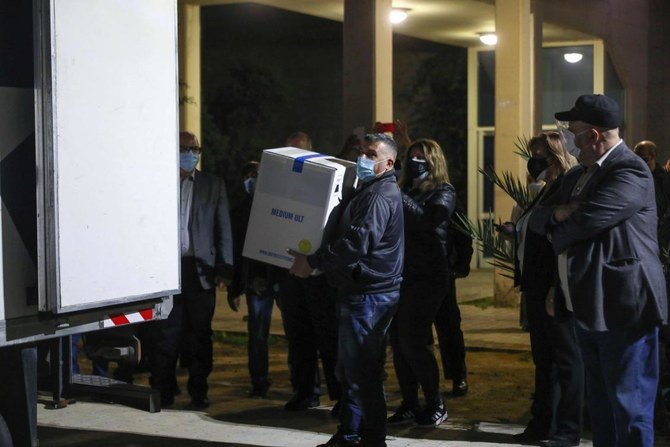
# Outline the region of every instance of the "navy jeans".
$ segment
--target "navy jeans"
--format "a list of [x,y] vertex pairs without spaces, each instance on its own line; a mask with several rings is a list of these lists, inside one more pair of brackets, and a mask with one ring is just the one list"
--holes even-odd
[[654,406],[659,373],[658,328],[634,331],[615,330],[602,332],[588,331],[578,326],[577,331],[585,367],[587,392],[587,398],[591,420],[594,447],[621,447],[625,446],[652,447],[654,443],[654,433],[653,428]]
[[257,388],[265,388],[269,386],[268,373],[268,338],[274,301],[274,297],[264,297],[249,293],[246,296],[248,312],[248,365],[252,387]]
[[385,446],[386,424],[387,412],[383,384],[383,378],[387,333],[392,319],[397,309],[399,298],[399,291],[383,293],[344,296],[338,298],[338,359],[336,373],[342,387],[342,408],[340,416],[339,433],[347,440],[364,440],[366,446],[374,447]]

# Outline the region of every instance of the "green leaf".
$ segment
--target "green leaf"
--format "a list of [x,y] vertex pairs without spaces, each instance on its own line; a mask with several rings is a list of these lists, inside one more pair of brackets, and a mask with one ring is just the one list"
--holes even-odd
[[488,219],[483,219],[473,223],[468,217],[458,212],[452,220],[452,224],[458,230],[470,235],[475,242],[478,250],[484,253],[492,253],[492,261],[487,261],[494,267],[503,271],[502,275],[513,279],[515,258],[513,242],[502,236],[495,228],[492,216]]
[[504,171],[501,176],[490,167],[488,167],[483,169],[479,168],[479,172],[495,185],[501,189],[518,204],[524,211],[532,201],[525,183],[511,173],[512,172]]
[[525,160],[529,160],[532,156],[529,145],[530,139],[525,136],[517,137],[517,138],[514,144],[517,149],[514,153],[520,156]]

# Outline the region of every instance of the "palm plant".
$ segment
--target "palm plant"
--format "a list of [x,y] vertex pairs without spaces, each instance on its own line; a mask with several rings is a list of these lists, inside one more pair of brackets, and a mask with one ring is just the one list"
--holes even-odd
[[501,189],[519,205],[522,209],[526,209],[531,202],[532,201],[529,195],[528,189],[524,183],[517,177],[507,170],[500,175],[491,167],[482,168],[477,170],[496,186]]
[[493,261],[489,261],[492,266],[502,271],[501,275],[513,279],[514,277],[514,263],[515,255],[512,241],[496,229],[500,224],[495,225],[492,214],[488,219],[483,219],[473,223],[467,216],[461,213],[457,213],[452,221],[452,223],[456,229],[469,235],[475,240],[479,250],[485,253],[492,253]]
[[522,157],[526,161],[532,157],[532,152],[531,154],[529,143],[530,139],[524,136],[520,136],[522,137],[518,137],[514,144],[517,149],[514,153]]
[[[485,253],[491,253],[493,258],[490,264],[501,271],[501,275],[513,279],[515,261],[514,244],[504,233],[496,230],[502,225],[500,221],[496,224],[491,213],[490,218],[480,220],[475,223],[466,216],[458,213],[453,221],[456,228],[468,234],[475,240],[479,250]],[[518,206],[525,210],[531,204],[532,200],[525,182],[512,173],[507,171],[498,174],[491,166],[477,170],[491,182],[502,190],[515,201]],[[514,144],[517,149],[514,153],[526,160],[532,157],[529,145],[529,138],[523,136],[517,138]]]

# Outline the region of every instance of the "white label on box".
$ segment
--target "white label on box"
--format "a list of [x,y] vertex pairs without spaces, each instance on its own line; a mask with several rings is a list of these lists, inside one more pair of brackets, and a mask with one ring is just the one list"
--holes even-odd
[[355,164],[315,153],[292,148],[264,150],[257,181],[243,253],[245,257],[288,268],[292,265],[293,259],[287,252],[288,247],[304,254],[312,254],[321,246],[327,222],[334,207],[339,205],[344,187],[351,189],[352,185],[344,185],[345,179],[356,179],[354,175],[345,176],[345,171],[349,170],[353,175]]

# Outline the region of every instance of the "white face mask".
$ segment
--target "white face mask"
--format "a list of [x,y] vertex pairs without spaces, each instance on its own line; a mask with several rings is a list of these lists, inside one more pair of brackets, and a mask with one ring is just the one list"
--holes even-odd
[[568,153],[572,155],[576,158],[578,158],[581,151],[575,144],[575,136],[572,132],[568,130],[569,122],[556,120],[556,122],[558,133],[560,134],[564,147]]

